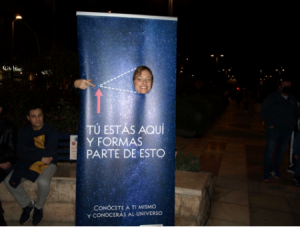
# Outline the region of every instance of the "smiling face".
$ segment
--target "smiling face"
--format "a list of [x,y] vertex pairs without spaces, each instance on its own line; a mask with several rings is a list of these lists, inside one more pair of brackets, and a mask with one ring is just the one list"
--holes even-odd
[[147,70],[143,70],[139,75],[135,75],[134,82],[133,80],[135,90],[139,93],[142,94],[146,94],[151,90],[153,82],[153,77],[151,73]]

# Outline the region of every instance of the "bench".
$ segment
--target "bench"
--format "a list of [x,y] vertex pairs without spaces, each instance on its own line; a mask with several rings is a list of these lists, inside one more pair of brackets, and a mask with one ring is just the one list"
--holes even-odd
[[70,161],[70,165],[74,160],[70,160],[70,136],[75,134],[71,133],[59,133],[58,136],[58,142],[57,153],[58,161]]
[[[176,171],[175,176],[175,226],[199,226],[205,224],[210,212],[211,200],[213,193],[213,183],[214,179],[212,173],[204,172],[194,172]],[[52,179],[50,186],[51,190],[44,207],[44,221],[59,222],[70,222],[75,223],[76,189],[76,163],[72,165],[65,163],[58,163],[58,168],[56,173]],[[2,182],[0,185],[1,199],[3,208],[5,211],[4,216],[6,221],[18,221],[22,212],[22,210],[14,198]],[[36,200],[37,184],[29,181],[24,182],[24,188],[32,200]]]

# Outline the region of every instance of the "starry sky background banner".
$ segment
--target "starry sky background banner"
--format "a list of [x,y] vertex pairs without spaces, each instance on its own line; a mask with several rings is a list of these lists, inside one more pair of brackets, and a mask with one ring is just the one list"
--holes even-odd
[[[158,17],[131,15],[77,12],[78,43],[80,72],[81,78],[92,80],[96,87],[81,91],[81,98],[78,141],[76,196],[76,225],[140,225],[153,224],[174,225],[175,166],[175,159],[176,75],[177,18],[168,17]],[[148,94],[140,94],[135,91],[133,84],[133,72],[139,65],[146,65],[152,70],[154,77],[153,87]]]

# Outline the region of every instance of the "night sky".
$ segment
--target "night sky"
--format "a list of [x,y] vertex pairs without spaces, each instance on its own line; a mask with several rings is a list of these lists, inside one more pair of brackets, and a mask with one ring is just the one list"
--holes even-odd
[[[295,76],[299,73],[298,64],[300,57],[299,42],[300,38],[299,25],[300,19],[299,15],[300,1],[293,0],[289,1],[210,1],[188,0],[174,0],[174,16],[178,18],[178,52],[190,59],[193,65],[193,75],[206,74],[214,63],[214,59],[208,56],[213,53],[226,55],[219,62],[219,67],[232,67],[236,77],[247,82],[259,78],[259,70],[263,69],[263,74],[274,74],[276,68],[283,67],[289,73]],[[76,11],[101,12],[111,11],[117,13],[168,16],[168,0],[138,0],[130,1],[112,0],[108,1],[96,0],[56,0],[55,9],[55,46],[64,46],[77,52]],[[42,51],[53,48],[53,0],[0,0],[0,18],[2,18],[2,27],[0,39],[0,59],[2,63],[10,60],[11,50],[11,21],[14,14],[18,13],[23,16],[23,21],[32,27],[39,39]],[[15,52],[19,59],[35,54],[37,50],[35,41],[30,29],[16,21],[15,30]]]

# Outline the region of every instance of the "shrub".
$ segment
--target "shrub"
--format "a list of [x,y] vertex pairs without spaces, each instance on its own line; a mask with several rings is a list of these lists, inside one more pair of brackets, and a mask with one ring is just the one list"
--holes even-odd
[[78,111],[74,106],[69,106],[71,105],[67,102],[62,100],[57,104],[56,108],[52,108],[50,112],[45,114],[47,117],[47,122],[52,125],[56,127],[59,133],[77,133],[78,129],[78,120],[79,116]]
[[185,155],[182,151],[178,151],[176,159],[176,170],[186,171],[195,172],[199,172],[201,167],[200,166],[200,157],[195,156],[189,153],[190,154]]
[[227,97],[221,94],[216,93],[214,94],[205,94],[179,95],[177,96],[176,115],[176,128],[183,130],[195,131],[195,136],[199,136],[205,133],[205,131],[209,123],[214,120],[216,116],[220,115],[226,107],[228,103]]

